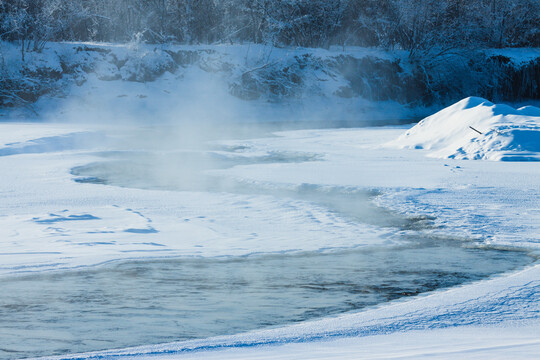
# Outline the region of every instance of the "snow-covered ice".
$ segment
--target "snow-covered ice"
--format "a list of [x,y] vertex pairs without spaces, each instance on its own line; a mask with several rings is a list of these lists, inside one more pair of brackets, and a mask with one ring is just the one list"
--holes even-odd
[[[287,163],[254,163],[208,171],[210,175],[227,178],[243,184],[275,188],[304,186],[352,188],[379,191],[376,203],[407,216],[430,218],[434,225],[416,230],[385,228],[351,221],[322,206],[306,200],[265,195],[141,189],[75,182],[71,168],[103,160],[98,153],[111,150],[110,130],[103,126],[0,123],[0,169],[4,175],[0,179],[0,236],[1,276],[95,265],[114,260],[187,256],[209,257],[344,248],[395,243],[402,234],[416,232],[474,240],[480,246],[519,249],[534,254],[540,252],[540,162],[472,161],[463,159],[517,160],[517,156],[538,159],[537,132],[520,142],[518,131],[538,132],[535,108],[515,110],[469,98],[411,128],[407,126],[354,129],[287,131],[266,138],[218,141],[220,145],[236,149],[246,158],[272,153],[319,154],[315,161]],[[109,358],[359,358],[421,357],[450,358],[458,355],[474,358],[528,358],[539,352],[540,266],[534,265],[527,269],[459,287],[390,303],[360,312],[291,326],[217,338],[74,356],[60,356],[64,359]],[[427,125],[437,120],[443,122],[448,139],[441,143]],[[493,142],[481,141],[469,125],[502,143],[495,153],[488,151]],[[498,137],[507,130],[512,135],[506,143]],[[455,118],[471,120],[457,129]],[[435,149],[447,149],[437,157],[432,156]],[[456,155],[459,148],[464,148],[463,156]]]

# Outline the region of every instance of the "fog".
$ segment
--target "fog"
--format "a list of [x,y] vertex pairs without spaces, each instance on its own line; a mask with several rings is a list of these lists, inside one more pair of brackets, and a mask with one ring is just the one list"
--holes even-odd
[[[122,80],[106,81],[100,80],[98,71],[89,74],[86,82],[81,85],[70,84],[65,98],[55,99],[43,107],[46,121],[84,125],[103,135],[92,138],[88,136],[75,140],[81,142],[75,147],[91,149],[94,160],[72,169],[75,181],[147,189],[223,192],[290,197],[321,204],[360,221],[387,225],[401,223],[398,217],[374,207],[370,199],[377,195],[354,189],[344,189],[311,187],[255,185],[244,180],[215,173],[237,166],[263,164],[286,164],[310,161],[324,161],[325,154],[299,151],[291,152],[268,149],[252,149],[242,141],[255,138],[276,136],[276,132],[289,130],[397,124],[411,120],[385,119],[387,109],[376,107],[369,113],[352,111],[355,100],[346,99],[342,108],[335,104],[333,98],[318,96],[270,101],[265,98],[250,101],[237,98],[230,91],[230,73],[206,71],[194,65],[168,71],[148,82],[126,81]],[[142,46],[129,56],[141,56],[148,50]],[[253,49],[240,48],[259,58]],[[251,61],[248,65],[255,67],[261,64]],[[98,62],[97,69],[104,66]]]

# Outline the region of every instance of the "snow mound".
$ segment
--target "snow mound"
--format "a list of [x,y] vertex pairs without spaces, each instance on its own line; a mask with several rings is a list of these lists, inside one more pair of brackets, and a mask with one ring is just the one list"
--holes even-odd
[[434,150],[429,156],[440,158],[505,161],[540,161],[540,109],[532,106],[528,106],[517,109],[501,104],[494,104],[484,99],[476,97],[469,97],[424,119],[389,145],[405,148]]

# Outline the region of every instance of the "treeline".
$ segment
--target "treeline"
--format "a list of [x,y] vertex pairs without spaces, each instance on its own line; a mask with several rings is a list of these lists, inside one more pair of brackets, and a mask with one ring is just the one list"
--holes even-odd
[[113,0],[0,0],[0,36],[3,40],[20,42],[26,50],[39,50],[46,41],[86,41],[125,42],[137,39],[149,42],[171,42],[187,44],[204,44],[250,42],[271,44],[278,46],[326,47],[333,45],[379,47],[406,49],[413,56],[426,52],[458,47],[484,48],[489,47],[540,47],[540,1],[536,0]]

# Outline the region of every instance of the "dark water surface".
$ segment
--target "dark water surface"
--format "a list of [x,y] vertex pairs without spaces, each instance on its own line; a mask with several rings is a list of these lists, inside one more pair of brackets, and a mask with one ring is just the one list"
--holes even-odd
[[111,264],[92,269],[5,278],[0,282],[0,358],[19,358],[117,348],[229,334],[329,316],[436,289],[453,286],[522,267],[533,260],[526,253],[488,249],[468,248],[463,242],[441,239],[415,238],[407,246],[375,248],[328,253],[305,253],[293,255],[271,255],[224,259],[186,259],[130,262]]

